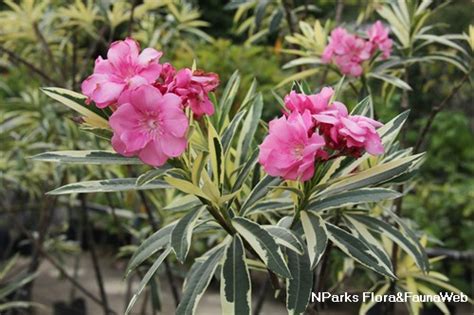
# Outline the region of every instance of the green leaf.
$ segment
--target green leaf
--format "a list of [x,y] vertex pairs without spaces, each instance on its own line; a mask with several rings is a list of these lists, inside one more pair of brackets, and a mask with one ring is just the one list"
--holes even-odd
[[375,254],[363,242],[344,230],[336,226],[326,222],[326,226],[330,240],[342,251],[347,255],[351,257],[366,267],[382,275],[395,279],[396,277],[388,266],[381,264],[374,256]]
[[251,284],[249,271],[245,259],[245,251],[242,241],[238,235],[235,235],[232,242],[226,248],[221,271],[221,283],[220,291],[222,311],[223,314],[238,315],[251,314]]
[[86,107],[84,103],[86,96],[66,89],[60,88],[42,88],[41,90],[47,95],[55,100],[72,109],[80,114],[84,117],[84,121],[88,124],[94,127],[106,129],[110,129],[109,125],[107,120],[92,111]]
[[351,115],[359,115],[368,117],[373,118],[374,114],[373,103],[371,96],[370,95],[362,99],[353,109],[352,108]]
[[5,310],[10,310],[22,308],[26,308],[35,307],[44,309],[45,311],[49,310],[42,304],[29,301],[13,301],[11,302],[1,303],[0,306],[0,312],[7,311]]
[[161,180],[154,180],[144,185],[140,186],[136,185],[137,178],[117,178],[115,179],[100,180],[90,181],[86,181],[65,185],[58,188],[47,193],[49,195],[55,195],[79,193],[114,192],[121,191],[140,190],[161,189],[165,189],[172,188],[167,183]]
[[281,276],[287,278],[291,276],[285,261],[281,250],[273,238],[271,234],[264,229],[259,225],[247,219],[239,217],[237,217],[232,220],[232,224],[237,231],[251,246],[269,269]]
[[9,295],[22,287],[36,278],[38,274],[34,273],[35,274],[29,274],[21,275],[12,280],[11,282],[5,285],[2,284],[2,288],[0,288],[0,300],[6,299],[8,295]]
[[369,231],[367,226],[351,218],[350,215],[344,215],[345,221],[347,226],[350,230],[354,236],[362,241],[370,248],[373,253],[375,253],[374,258],[382,261],[382,263],[388,266],[393,270],[393,268],[390,257],[389,257],[380,241],[375,238]]
[[419,248],[422,246],[415,240],[407,237],[394,227],[387,223],[381,220],[365,215],[350,214],[350,218],[352,218],[365,225],[372,230],[380,233],[389,238],[394,242],[398,244],[408,255],[412,257],[420,269],[426,272],[429,270],[429,263],[426,255],[424,251],[420,252]]
[[222,130],[228,117],[230,111],[233,103],[238,91],[240,84],[240,76],[238,70],[236,70],[229,79],[224,90],[224,91],[220,100],[219,106],[221,114],[219,124],[219,130]]
[[175,226],[177,221],[162,228],[154,233],[141,243],[131,258],[125,270],[125,277],[128,277],[131,272],[142,263],[158,251],[170,245],[170,241],[171,233]]
[[89,165],[96,164],[103,165],[107,164],[126,165],[131,165],[144,164],[138,158],[130,157],[126,157],[118,154],[112,151],[101,151],[96,150],[92,151],[60,151],[46,152],[30,157],[34,160],[40,161],[51,162],[75,164],[85,164]]
[[274,226],[264,225],[263,228],[272,235],[276,242],[276,243],[289,249],[299,254],[303,254],[304,248],[302,244],[298,238],[294,233],[294,232],[289,229],[282,227],[278,226]]
[[166,178],[165,176],[165,181],[174,187],[181,191],[186,193],[204,198],[208,200],[212,200],[212,198],[206,195],[201,189],[201,188],[188,181],[181,179],[169,176],[167,176]]
[[306,239],[311,270],[313,270],[318,264],[323,255],[326,248],[328,239],[327,236],[327,231],[326,227],[325,222],[320,216],[312,212],[304,211],[300,212],[301,221],[304,232]]
[[367,77],[371,77],[384,81],[401,89],[411,91],[412,89],[406,82],[399,78],[391,75],[385,74],[369,73]]
[[281,198],[277,199],[272,199],[264,200],[260,202],[257,203],[249,209],[246,213],[248,215],[258,213],[263,213],[273,211],[278,211],[289,210],[293,208],[294,208],[294,203],[291,199],[287,198]]
[[423,153],[415,155],[402,158],[378,165],[364,171],[352,175],[348,175],[344,178],[331,185],[320,193],[318,195],[319,197],[333,195],[340,192],[374,185],[379,183],[386,182],[408,171],[414,165],[420,161],[423,156]]
[[224,248],[215,251],[203,262],[195,262],[191,269],[191,270],[186,279],[183,295],[181,301],[176,310],[176,315],[190,315],[194,314],[198,303],[208,286],[223,255]]
[[246,214],[248,208],[249,208],[253,205],[258,201],[267,195],[271,188],[271,186],[275,186],[281,183],[281,178],[277,177],[273,177],[266,175],[254,188],[250,193],[247,198],[242,205],[240,212],[242,216]]
[[317,211],[327,210],[329,209],[346,207],[362,203],[377,202],[384,200],[396,199],[402,195],[398,192],[390,189],[380,188],[362,188],[359,189],[338,193],[325,198],[315,198],[311,199],[307,207],[308,210]]
[[138,177],[136,183],[139,186],[141,186],[159,178],[163,176],[169,171],[173,169],[170,165],[166,164],[159,168],[155,168],[148,171]]
[[150,268],[140,282],[138,286],[138,288],[134,295],[132,297],[129,303],[125,312],[125,315],[128,315],[132,309],[141,293],[143,292],[143,290],[152,278],[161,264],[166,258],[169,254],[171,250],[172,249],[168,248],[164,250],[164,251],[157,259]]
[[288,77],[282,81],[277,85],[277,88],[279,88],[283,86],[288,83],[295,81],[301,80],[311,76],[314,75],[320,71],[320,69],[318,68],[312,68],[297,73]]
[[172,212],[185,211],[189,210],[193,208],[202,204],[200,200],[194,196],[192,195],[187,195],[185,196],[179,195],[169,203],[162,209],[164,210]]
[[258,93],[254,99],[252,104],[243,123],[238,141],[236,158],[240,166],[249,158],[247,157],[258,126],[262,112],[263,106],[263,98],[261,93]]
[[313,276],[310,259],[307,251],[305,249],[303,256],[291,251],[287,251],[288,262],[288,266],[292,277],[286,281],[286,303],[288,312],[290,315],[295,314],[300,314],[304,313],[308,304],[312,290],[313,282]]
[[236,192],[237,191],[241,188],[245,181],[257,162],[258,156],[258,150],[255,150],[250,157],[243,166],[239,173],[238,172],[237,178],[233,186],[232,187],[232,192]]
[[224,154],[226,154],[231,146],[233,138],[234,138],[236,131],[236,130],[240,123],[243,117],[246,113],[246,110],[241,110],[243,111],[238,112],[224,131],[222,137],[222,144],[224,152]]
[[272,16],[271,19],[269,27],[269,32],[272,33],[276,32],[278,30],[282,20],[283,20],[284,14],[283,10],[280,8],[278,8]]
[[186,257],[190,247],[193,230],[197,221],[204,210],[205,210],[206,206],[202,206],[192,210],[179,220],[172,231],[171,236],[171,246],[175,253],[178,260],[183,263]]
[[214,182],[217,188],[223,183],[224,175],[224,155],[223,148],[218,135],[212,124],[209,124],[208,137],[209,150],[209,154],[212,170]]

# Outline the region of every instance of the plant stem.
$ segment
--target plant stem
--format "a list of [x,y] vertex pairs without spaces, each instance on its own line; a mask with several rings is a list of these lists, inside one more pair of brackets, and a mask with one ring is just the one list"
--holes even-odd
[[101,297],[104,314],[107,315],[109,314],[109,309],[108,302],[102,275],[100,267],[98,261],[98,259],[95,247],[95,242],[94,238],[91,224],[89,220],[88,211],[86,204],[86,198],[84,194],[79,196],[81,204],[82,210],[82,216],[83,226],[85,230],[85,234],[87,242],[91,256],[93,266],[96,277],[96,279]]
[[[180,298],[178,290],[176,286],[174,277],[172,273],[171,267],[167,259],[164,260],[165,272],[173,297],[176,307],[180,302]],[[138,193],[147,214],[148,220],[154,232],[160,229],[153,215],[152,210],[145,195],[143,191],[139,190]]]

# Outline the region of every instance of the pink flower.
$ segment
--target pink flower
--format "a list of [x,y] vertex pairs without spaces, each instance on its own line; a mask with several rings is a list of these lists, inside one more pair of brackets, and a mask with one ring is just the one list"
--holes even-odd
[[388,58],[391,54],[393,42],[388,36],[389,32],[389,28],[384,28],[383,24],[379,21],[376,21],[367,31],[367,33],[369,40],[373,45],[373,51],[377,47],[382,51],[382,55],[384,59]]
[[283,116],[270,122],[269,127],[269,134],[260,146],[259,162],[270,176],[280,176],[289,180],[298,180],[305,181],[313,177],[315,160],[317,157],[324,158],[328,157],[322,148],[325,144],[323,137],[312,131],[314,126],[311,115],[309,111],[306,111],[302,114],[295,112],[291,113],[288,117]]
[[324,87],[320,93],[312,95],[307,95],[293,91],[284,98],[285,106],[291,113],[296,111],[302,114],[307,110],[312,114],[316,114],[326,109],[330,100],[334,93],[333,89],[329,87]]
[[334,150],[338,150],[345,154],[349,154],[357,157],[361,155],[363,149],[373,155],[383,154],[384,150],[381,140],[375,128],[382,127],[381,123],[367,117],[356,115],[350,116],[345,105],[339,102],[334,102],[332,105],[334,108],[313,116],[320,131],[324,136],[328,147]]
[[151,85],[144,85],[130,92],[130,103],[121,104],[111,116],[109,121],[114,133],[112,140],[113,149],[124,156],[137,156],[145,163],[157,167],[163,165],[169,158],[178,157],[183,153],[187,146],[186,134],[188,126],[188,120],[181,107],[181,99],[176,95],[171,93],[163,94]]
[[169,87],[169,90],[181,97],[185,106],[190,106],[195,116],[200,117],[205,114],[209,116],[214,114],[214,107],[209,98],[208,94],[218,86],[219,82],[217,74],[213,73],[207,73],[197,70],[192,73],[191,69],[186,68],[178,71],[173,82]]
[[326,63],[333,61],[340,69],[343,74],[354,76],[356,77],[361,75],[363,71],[362,63],[371,58],[373,44],[372,43],[347,32],[345,29],[338,27],[331,32],[330,42],[323,52],[322,57],[322,61]]
[[159,76],[163,66],[158,62],[163,53],[151,48],[146,48],[140,54],[138,42],[128,38],[123,41],[117,41],[111,44],[107,54],[107,59],[97,58],[95,64],[94,73],[85,80],[81,86],[83,94],[87,96],[89,101],[94,101],[99,108],[103,108],[118,102],[120,104],[128,102],[130,91],[139,86],[154,83]]
[[214,112],[214,107],[209,98],[208,94],[216,89],[219,84],[219,78],[217,74],[213,73],[206,73],[200,70],[196,70],[193,72],[190,68],[185,68],[178,71],[169,64],[164,64],[162,73],[158,81],[155,86],[163,93],[168,92],[174,93],[180,96],[184,107],[189,106],[196,117],[200,117],[205,114],[211,116]]

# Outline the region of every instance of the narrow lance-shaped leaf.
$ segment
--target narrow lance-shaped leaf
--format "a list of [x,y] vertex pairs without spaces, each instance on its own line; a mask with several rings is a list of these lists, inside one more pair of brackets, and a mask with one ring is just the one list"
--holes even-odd
[[223,182],[224,174],[224,154],[221,142],[220,141],[219,136],[213,126],[209,123],[208,138],[209,150],[209,154],[212,170],[214,182],[217,187]]
[[381,264],[381,260],[374,258],[375,253],[372,252],[363,242],[344,230],[336,226],[326,222],[326,226],[330,240],[343,252],[368,268],[378,273],[395,279],[396,277],[388,266]]
[[303,256],[291,251],[287,251],[288,265],[291,274],[291,278],[286,280],[286,303],[289,315],[304,313],[308,304],[312,290],[313,282],[313,273],[311,269],[311,262],[307,250],[304,250]]
[[219,124],[219,130],[221,131],[227,119],[236,95],[238,91],[240,84],[240,76],[238,71],[236,70],[229,79],[225,88],[222,96],[220,100],[219,107],[221,110],[221,114]]
[[299,254],[303,254],[304,247],[298,238],[292,230],[279,226],[261,226],[273,236],[277,244],[287,248],[290,250],[295,252]]
[[242,241],[238,235],[235,235],[232,242],[227,246],[224,257],[221,272],[221,286],[220,290],[222,310],[222,314],[237,315],[251,314],[251,284],[249,271],[245,259],[245,251]]
[[113,192],[122,191],[139,190],[162,189],[167,189],[172,187],[162,180],[154,180],[144,185],[139,186],[136,184],[137,178],[117,178],[115,179],[100,180],[90,181],[86,181],[65,185],[47,193],[47,194],[51,195],[55,195],[79,193]]
[[344,179],[338,181],[321,192],[318,196],[326,196],[335,194],[343,191],[356,189],[374,185],[378,183],[385,182],[400,175],[409,170],[411,166],[417,163],[423,156],[423,154],[417,154],[378,165],[354,175],[349,175]]
[[389,200],[397,198],[401,196],[401,194],[393,190],[382,188],[364,188],[355,190],[343,192],[321,199],[314,199],[309,202],[307,209],[314,211],[320,211],[329,209],[345,207],[363,203],[374,202],[378,202],[382,200]]
[[239,173],[238,172],[237,178],[232,188],[232,192],[236,192],[237,191],[241,188],[245,181],[247,179],[250,172],[254,167],[257,161],[258,157],[258,150],[255,150],[252,154],[250,158],[248,160],[243,166]]
[[181,301],[176,310],[176,315],[190,315],[194,314],[199,301],[207,288],[223,255],[224,248],[215,251],[203,262],[195,262],[188,276]]
[[238,142],[237,149],[237,154],[236,158],[239,165],[242,165],[247,159],[248,154],[256,131],[259,123],[262,112],[263,106],[263,98],[261,93],[258,93],[254,100],[246,117],[242,126],[241,131]]
[[328,239],[327,236],[327,232],[324,220],[318,215],[312,212],[304,211],[300,212],[301,221],[306,239],[311,266],[311,270],[315,268],[323,255],[326,248]]
[[426,272],[429,268],[429,263],[426,256],[425,252],[420,252],[415,240],[409,239],[398,230],[388,223],[370,216],[363,215],[351,214],[350,217],[358,221],[367,226],[371,229],[380,233],[382,233],[396,243],[406,252],[412,257],[420,269]]
[[110,129],[108,121],[92,111],[82,104],[86,98],[85,96],[75,92],[66,89],[60,88],[42,88],[41,90],[47,95],[52,98],[77,112],[83,116],[86,123],[94,127],[102,128],[106,129]]
[[171,233],[177,222],[173,222],[157,231],[150,236],[144,241],[140,245],[135,252],[131,258],[127,266],[125,273],[126,278],[130,273],[132,271],[143,262],[150,257],[159,250],[169,246]]
[[127,157],[123,156],[111,151],[101,151],[97,150],[87,151],[60,151],[46,152],[30,157],[34,160],[40,161],[51,162],[75,164],[98,164],[102,165],[107,164],[126,165],[143,164],[138,158],[131,157]]
[[388,266],[393,269],[390,257],[389,257],[379,240],[378,240],[368,231],[368,227],[356,220],[352,219],[350,215],[344,215],[345,220],[346,224],[352,233],[355,237],[361,240],[375,253],[374,258],[382,260],[382,263]]
[[233,138],[234,138],[237,128],[239,125],[242,119],[246,113],[246,110],[240,110],[235,116],[227,127],[224,131],[222,135],[222,144],[224,152],[224,154],[226,154],[231,146]]
[[138,288],[136,292],[132,297],[129,303],[125,312],[125,315],[128,315],[132,309],[141,293],[143,292],[143,290],[148,283],[152,278],[161,264],[166,258],[172,249],[168,248],[157,258],[157,259],[150,268],[140,282],[138,286]]
[[254,188],[250,193],[245,201],[242,205],[240,212],[241,215],[245,215],[248,209],[259,200],[266,196],[271,188],[271,186],[275,186],[279,184],[282,180],[278,177],[273,177],[266,175]]
[[281,250],[271,235],[271,234],[257,224],[247,219],[239,217],[237,217],[232,220],[232,224],[237,231],[251,246],[269,269],[283,277],[288,278],[291,276],[285,261]]
[[178,260],[182,263],[185,259],[189,250],[191,243],[192,233],[195,225],[200,216],[204,210],[205,206],[200,207],[192,210],[182,218],[178,222],[173,229],[171,235],[171,246],[175,253]]

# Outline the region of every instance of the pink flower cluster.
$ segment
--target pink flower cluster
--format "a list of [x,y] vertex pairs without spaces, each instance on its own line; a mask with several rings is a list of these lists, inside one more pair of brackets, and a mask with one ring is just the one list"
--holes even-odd
[[270,122],[269,127],[269,133],[260,146],[259,162],[270,176],[280,176],[286,179],[305,181],[311,179],[314,174],[315,163],[336,156],[348,155],[357,157],[361,155],[364,150],[373,155],[383,154],[384,150],[379,135],[375,129],[383,125],[372,119],[362,116],[349,114],[345,105],[339,102],[330,102],[334,92],[332,88],[324,87],[319,94],[309,95],[297,93],[293,91],[284,98],[285,106],[288,111],[281,117]]
[[108,51],[106,59],[98,57],[95,63],[94,73],[85,80],[81,86],[83,94],[88,97],[88,104],[92,101],[100,108],[110,107],[113,112],[109,120],[110,125],[113,130],[112,146],[119,153],[126,156],[137,156],[146,163],[155,166],[161,166],[170,158],[176,157],[182,154],[186,148],[187,143],[186,134],[189,122],[184,110],[188,106],[195,116],[210,115],[214,114],[214,108],[208,94],[217,88],[219,81],[217,74],[188,69],[177,70],[169,63],[162,64],[158,63],[162,53],[151,48],[147,48],[140,52],[139,44],[134,40],[127,38],[126,40],[114,42]]
[[363,63],[368,60],[379,50],[382,52],[382,58],[386,59],[390,56],[392,48],[393,42],[388,36],[389,32],[388,28],[384,28],[383,24],[379,20],[367,30],[368,40],[364,39],[353,34],[348,33],[344,28],[338,27],[332,31],[329,43],[323,52],[322,57],[322,61],[326,63],[333,62],[337,65],[343,74],[357,77],[361,75],[363,71]]

